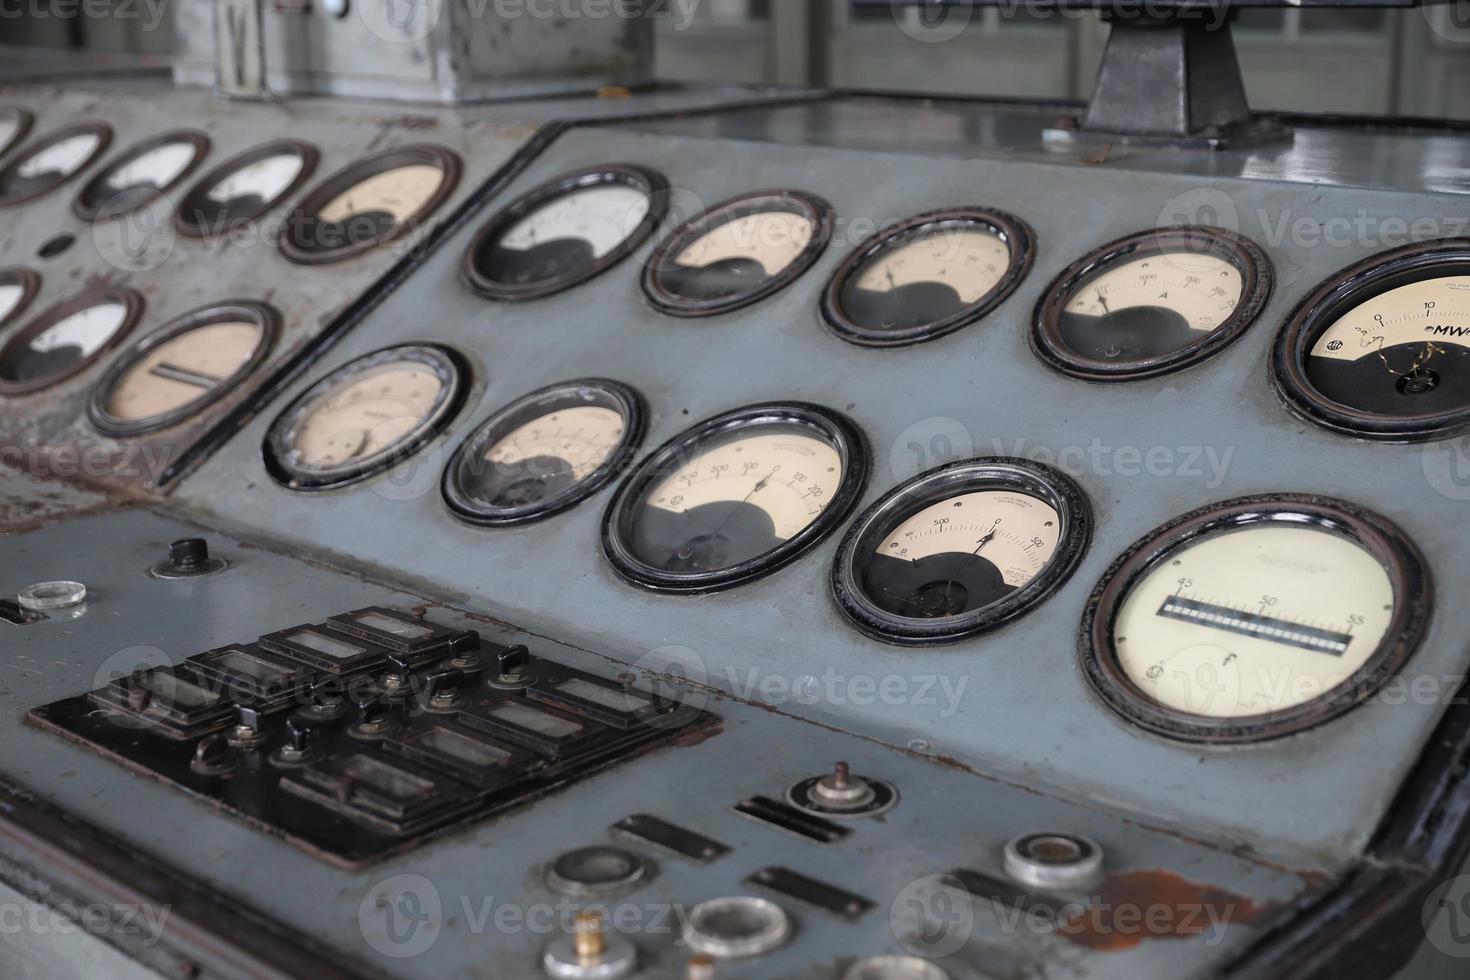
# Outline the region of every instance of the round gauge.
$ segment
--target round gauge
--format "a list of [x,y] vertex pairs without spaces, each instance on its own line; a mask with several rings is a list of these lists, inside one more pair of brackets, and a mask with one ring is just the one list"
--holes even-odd
[[1414,245],[1384,253],[1346,269],[1320,285],[1293,311],[1275,344],[1272,357],[1273,382],[1289,407],[1303,417],[1332,430],[1365,438],[1404,441],[1449,437],[1470,429],[1470,239],[1454,239]]
[[845,616],[863,633],[886,642],[911,645],[945,642],[989,631],[1027,612],[1055,592],[1073,574],[1091,539],[1091,508],[1077,483],[1055,469],[1025,459],[992,457],[947,464],[915,477],[885,494],[855,521],[839,548],[832,575],[832,592]]
[[30,147],[0,170],[0,206],[11,206],[37,198],[67,183],[93,162],[107,149],[112,137],[112,129],[103,123],[88,122],[74,125],[52,132]]
[[658,246],[644,271],[643,288],[650,301],[662,311],[679,316],[704,316],[727,312],[753,304],[787,286],[810,268],[826,247],[832,234],[833,210],[826,201],[801,191],[760,191],[726,201],[681,226]]
[[265,439],[265,459],[273,476],[292,489],[317,490],[343,486],[379,473],[415,453],[446,426],[462,400],[466,380],[459,356],[444,347],[414,344],[384,349],[352,361],[313,384],[275,419]]
[[16,107],[8,107],[0,110],[0,155],[3,155],[16,146],[28,133],[35,119],[29,111]]
[[398,238],[417,228],[448,199],[458,182],[461,169],[459,157],[443,147],[425,144],[399,148],[357,161],[322,181],[299,203],[289,219],[281,247],[288,260],[302,264],[326,264],[354,257]]
[[137,342],[112,363],[94,387],[89,405],[89,418],[98,430],[111,436],[131,436],[171,426],[192,416],[225,395],[264,361],[278,332],[279,315],[270,307],[259,303],[241,301],[216,304],[183,315]]
[[769,403],[727,412],[699,423],[650,454],[622,483],[603,520],[603,551],[618,574],[634,585],[658,591],[685,593],[714,591],[744,583],[790,563],[828,534],[850,513],[866,481],[869,463],[863,435],[848,418],[824,408],[804,403]]
[[1097,381],[1121,381],[1160,375],[1201,361],[1230,345],[1255,321],[1272,292],[1271,264],[1258,246],[1237,234],[1214,227],[1184,227],[1143,232],[1114,241],[1074,262],[1053,281],[1036,310],[1031,337],[1032,350],[1048,365],[1070,376]]
[[1323,723],[1367,699],[1383,685],[1415,650],[1427,629],[1433,592],[1423,556],[1403,532],[1379,515],[1344,502],[1306,495],[1269,495],[1232,500],[1187,514],[1140,540],[1109,569],[1088,603],[1081,634],[1081,655],[1087,680],[1108,704],[1131,721],[1156,733],[1199,742],[1244,742],[1281,736]]
[[565,174],[533,189],[504,208],[479,231],[464,256],[463,273],[468,285],[482,295],[496,300],[517,301],[545,297],[588,281],[625,259],[651,235],[667,210],[668,182],[660,173],[633,165],[605,165]]
[[197,238],[216,238],[255,221],[300,187],[314,171],[320,155],[312,145],[294,140],[284,139],[261,144],[233,157],[206,173],[187,192],[175,212],[175,225],[182,234]]
[[641,399],[633,389],[612,380],[587,379],[565,382],[535,391],[501,408],[474,431],[457,450],[444,473],[443,493],[454,514],[469,522],[484,526],[508,526],[533,522],[568,509],[602,488],[625,467],[643,434],[645,413]]
[[88,221],[121,216],[147,204],[166,192],[190,173],[208,153],[211,143],[203,133],[190,130],[180,130],[161,134],[138,143],[111,161],[85,184],[73,203],[73,211],[81,218]]
[[35,273],[23,268],[0,269],[0,327],[24,311],[40,288],[40,278]]
[[928,212],[881,231],[861,244],[837,267],[825,290],[821,308],[824,321],[840,338],[866,346],[885,347],[906,345],[944,336],[981,319],[1008,297],[1029,270],[1034,256],[1034,233],[1022,220],[1003,212],[982,207]]
[[100,287],[87,290],[44,311],[13,334],[0,350],[0,394],[23,394],[51,386],[82,371],[129,332],[142,314],[144,302],[141,296],[131,290],[114,287]]

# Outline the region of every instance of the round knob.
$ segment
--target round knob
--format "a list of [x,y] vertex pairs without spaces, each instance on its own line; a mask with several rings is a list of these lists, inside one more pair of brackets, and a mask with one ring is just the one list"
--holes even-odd
[[497,656],[497,663],[501,677],[512,677],[521,675],[529,665],[530,654],[527,646],[518,644],[502,649]]
[[200,773],[223,773],[234,767],[234,753],[226,738],[222,735],[216,734],[205,738],[197,745],[191,767]]
[[209,557],[209,551],[207,541],[202,538],[195,537],[177,540],[170,545],[169,556],[171,564],[178,569],[185,570],[196,568],[208,561]]

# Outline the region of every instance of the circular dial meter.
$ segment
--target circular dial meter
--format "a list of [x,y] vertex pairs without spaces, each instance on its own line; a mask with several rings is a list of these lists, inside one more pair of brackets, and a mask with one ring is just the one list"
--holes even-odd
[[822,302],[823,319],[841,338],[867,346],[901,346],[945,335],[982,318],[1008,297],[1024,276],[1032,263],[1034,233],[1022,220],[997,210],[975,208],[930,212],[876,234],[860,245],[839,265],[828,284]]
[[0,155],[5,154],[16,145],[27,135],[34,120],[33,115],[26,110],[16,107],[0,108]]
[[1090,603],[1084,620],[1082,651],[1086,675],[1105,700],[1131,720],[1159,733],[1197,741],[1247,741],[1276,737],[1322,723],[1368,698],[1397,670],[1417,646],[1428,623],[1432,593],[1423,557],[1401,531],[1380,516],[1349,504],[1316,497],[1283,495],[1234,500],[1186,515],[1137,544],[1110,569]]
[[486,526],[506,526],[532,522],[570,508],[600,489],[624,468],[643,433],[645,415],[641,399],[630,387],[605,379],[585,379],[557,384],[531,393],[500,409],[480,426],[460,446],[445,471],[443,491],[453,512],[468,522]]
[[303,264],[324,264],[356,256],[403,236],[423,222],[447,200],[458,182],[461,168],[459,158],[448,149],[432,145],[415,145],[389,151],[357,161],[319,183],[300,203],[289,219],[282,249],[289,260]]
[[1470,426],[1470,240],[1448,240],[1396,249],[1345,270],[1318,287],[1291,315],[1273,350],[1273,380],[1291,409],[1315,423],[1360,437],[1393,440],[1417,440],[1455,435]]
[[1073,263],[1052,283],[1037,310],[1031,337],[1033,350],[1047,363],[1063,373],[1090,380],[1111,381],[1156,376],[1198,362],[1230,345],[1254,322],[1271,294],[1272,276],[1269,261],[1258,247],[1241,236],[1219,228],[1191,227],[1139,233],[1110,243]]
[[864,633],[885,641],[909,645],[942,642],[986,632],[1030,610],[1069,579],[1091,539],[1091,510],[1076,482],[1054,469],[1027,460],[997,457],[962,461],[933,469],[889,491],[858,518],[843,540],[834,564],[832,586],[841,611]]
[[51,386],[82,371],[130,331],[141,315],[144,305],[142,297],[130,290],[112,287],[89,289],[49,308],[15,332],[0,350],[0,394],[21,394]]
[[868,461],[862,435],[845,416],[805,403],[771,403],[725,413],[698,424],[654,452],[624,481],[605,515],[603,550],[617,572],[633,584],[660,591],[703,592],[734,586],[786,565],[826,535],[850,512],[866,480]]
[[644,273],[643,287],[651,302],[662,311],[679,316],[704,316],[731,311],[754,303],[789,285],[812,265],[826,247],[832,232],[833,212],[831,206],[820,198],[797,191],[763,191],[728,200],[678,228],[656,249]]
[[175,225],[183,234],[200,238],[217,237],[257,219],[298,188],[313,173],[319,158],[318,150],[308,144],[293,140],[277,140],[255,147],[228,160],[199,179],[183,198],[175,214]]
[[129,436],[164,428],[189,418],[228,393],[264,360],[278,332],[278,314],[266,305],[244,301],[216,304],[188,313],[148,335],[117,358],[94,387],[88,413],[97,430],[112,436]]
[[352,483],[382,471],[414,453],[444,428],[461,402],[465,381],[458,357],[445,348],[428,345],[407,345],[377,351],[337,369],[310,387],[276,418],[265,439],[266,462],[274,477],[294,489],[324,489]]
[[201,162],[211,145],[207,136],[197,131],[181,130],[162,134],[139,143],[118,156],[85,184],[73,203],[73,211],[85,221],[123,215],[147,204],[179,182]]
[[111,128],[101,123],[81,123],[50,133],[0,170],[0,206],[14,205],[39,197],[67,183],[104,153],[112,138]]
[[464,256],[463,273],[470,287],[488,298],[513,301],[549,296],[591,279],[627,257],[652,234],[667,209],[668,181],[654,170],[628,165],[607,165],[565,174],[529,191],[493,217],[476,236]]
[[34,297],[40,286],[40,279],[35,273],[23,268],[0,269],[0,326],[5,324],[24,310]]

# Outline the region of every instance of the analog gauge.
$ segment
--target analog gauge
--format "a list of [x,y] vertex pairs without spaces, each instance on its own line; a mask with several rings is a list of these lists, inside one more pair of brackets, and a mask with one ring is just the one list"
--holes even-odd
[[56,189],[71,180],[103,153],[111,141],[112,129],[103,123],[81,123],[50,133],[0,170],[0,206],[9,206],[28,201]]
[[0,350],[0,394],[22,394],[48,387],[80,372],[124,337],[134,326],[142,313],[144,302],[141,296],[130,290],[113,287],[101,287],[87,290],[44,311],[13,334]]
[[1029,269],[1034,255],[1032,230],[1018,218],[993,209],[970,208],[927,213],[881,231],[861,244],[838,266],[827,286],[822,302],[823,321],[843,339],[866,346],[901,346],[943,336],[981,319],[1010,295]]
[[840,609],[861,632],[887,642],[915,645],[950,641],[992,630],[1034,608],[1071,577],[1091,538],[1091,509],[1082,491],[1070,478],[1051,468],[1023,459],[995,457],[949,463],[903,483],[883,496],[858,518],[843,540],[833,567],[832,588]]
[[446,148],[430,145],[417,145],[384,152],[358,161],[322,181],[300,202],[291,216],[282,244],[283,253],[292,261],[303,264],[326,264],[359,255],[416,229],[448,199],[459,180],[461,165],[458,157]]
[[565,382],[535,391],[500,409],[476,429],[459,447],[444,473],[443,490],[447,502],[456,515],[469,522],[485,526],[506,526],[527,523],[564,511],[595,493],[623,469],[642,437],[645,414],[640,396],[627,386],[600,378]]
[[73,211],[84,220],[95,220],[123,215],[147,204],[166,192],[185,177],[203,160],[211,145],[207,136],[198,131],[180,130],[162,134],[139,143],[111,161],[85,184],[73,203]]
[[34,120],[33,115],[26,110],[15,107],[0,109],[0,157],[17,145],[28,133]]
[[347,364],[313,384],[275,419],[265,439],[265,458],[273,476],[293,489],[317,490],[338,487],[367,478],[412,455],[446,426],[462,400],[466,374],[457,355],[445,348],[431,345],[407,345],[380,350]]
[[668,183],[662,175],[645,168],[628,165],[606,165],[565,174],[531,190],[498,213],[478,233],[464,256],[463,273],[470,287],[488,298],[510,301],[533,299],[557,293],[593,278],[627,257],[652,234],[667,209]]
[[1272,358],[1273,382],[1291,409],[1309,420],[1337,431],[1366,438],[1402,441],[1449,437],[1470,429],[1470,238],[1413,245],[1385,253],[1351,267],[1318,286],[1290,316],[1275,345]]
[[1322,723],[1369,698],[1399,669],[1421,641],[1431,612],[1432,590],[1424,558],[1403,532],[1379,515],[1343,502],[1302,494],[1241,498],[1198,510],[1166,525],[1132,547],[1109,570],[1087,606],[1081,636],[1081,654],[1088,681],[1110,706],[1148,730],[1192,741],[1239,742],[1277,737]]
[[0,269],[0,327],[24,311],[34,297],[40,286],[39,276],[29,270],[21,268]]
[[118,357],[94,386],[88,414],[97,430],[112,436],[131,436],[171,426],[192,416],[224,396],[263,362],[278,332],[278,313],[263,304],[242,301],[216,304],[186,314],[148,335]]
[[648,456],[621,485],[604,518],[603,550],[616,571],[629,582],[651,590],[688,593],[712,591],[743,583],[791,562],[831,531],[851,511],[865,483],[869,465],[863,436],[850,420],[832,411],[804,403],[770,403],[721,414],[692,427]]
[[681,316],[704,316],[731,311],[754,303],[789,285],[812,265],[829,243],[834,213],[828,202],[798,191],[762,191],[729,200],[684,224],[658,246],[645,269],[642,285],[651,302],[663,312]]
[[1135,234],[1110,243],[1074,262],[1053,281],[1036,311],[1031,337],[1032,349],[1050,366],[1070,376],[1099,381],[1119,381],[1160,375],[1203,360],[1234,342],[1255,320],[1271,294],[1272,269],[1264,253],[1249,240],[1220,228],[1187,227]]
[[310,177],[320,157],[314,146],[295,140],[276,140],[252,148],[226,161],[200,178],[186,194],[175,212],[175,225],[182,234],[197,238],[213,238],[225,235],[254,221],[276,206]]

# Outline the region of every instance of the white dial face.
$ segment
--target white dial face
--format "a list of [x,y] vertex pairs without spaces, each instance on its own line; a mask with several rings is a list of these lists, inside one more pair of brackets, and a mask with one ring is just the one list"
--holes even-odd
[[380,364],[355,374],[311,405],[293,436],[292,448],[297,462],[305,467],[331,468],[380,454],[408,438],[429,420],[444,390],[444,382],[432,368],[414,360]]
[[30,340],[28,346],[35,351],[45,352],[67,347],[75,347],[80,351],[79,358],[89,357],[106,344],[126,320],[127,309],[122,303],[108,302],[92,306],[67,316],[46,329]]
[[79,133],[53,144],[26,158],[18,167],[17,173],[19,177],[32,178],[51,173],[70,174],[83,165],[96,150],[101,139],[96,133]]
[[881,293],[920,283],[942,283],[950,287],[966,305],[976,303],[996,287],[1005,275],[1010,263],[1010,249],[1005,241],[987,229],[966,227],[941,229],[880,253],[864,266],[854,283],[859,289]]
[[[1312,356],[1351,361],[1403,344],[1470,347],[1470,276],[1446,276],[1415,282],[1389,290],[1366,301],[1345,314],[1329,326],[1315,342],[1310,352]],[[1404,358],[1402,364],[1389,364],[1388,369],[1396,373],[1408,370],[1414,358]]]
[[1328,694],[1348,680],[1371,659],[1386,635],[1396,598],[1386,569],[1360,545],[1327,530],[1273,523],[1216,533],[1167,555],[1136,583],[1120,607],[1113,628],[1113,645],[1122,668],[1137,687],[1164,707],[1216,720],[1259,716],[1288,709]]
[[624,417],[617,411],[599,406],[574,406],[556,411],[526,423],[506,435],[486,451],[485,459],[498,466],[513,470],[529,460],[552,457],[569,463],[572,479],[580,482],[604,464],[617,447],[625,429]]
[[811,218],[781,210],[751,214],[723,224],[707,232],[680,252],[674,259],[676,264],[688,267],[702,267],[733,259],[746,259],[758,263],[767,278],[775,276],[796,260],[811,241],[815,228]]
[[119,189],[142,185],[160,188],[170,184],[193,163],[200,152],[192,143],[180,142],[161,145],[114,169],[108,173],[106,181],[109,186]]
[[1215,255],[1189,252],[1171,252],[1140,257],[1106,269],[1083,284],[1066,304],[1065,312],[1097,318],[1103,318],[1126,310],[1145,307],[1163,308],[1176,312],[1190,329],[1202,332],[1212,331],[1228,320],[1239,304],[1243,287],[1242,274],[1233,264]]
[[370,213],[388,213],[398,222],[407,221],[422,211],[443,183],[446,174],[438,167],[420,164],[394,168],[364,179],[341,193],[319,209],[319,216],[326,221],[342,222],[356,215]]
[[591,245],[593,259],[601,259],[622,244],[647,216],[651,203],[646,194],[634,188],[618,184],[607,184],[569,193],[556,198],[520,220],[501,236],[498,243],[503,248],[525,251],[555,240],[580,239]]
[[0,284],[0,323],[4,322],[18,307],[24,296],[25,290],[20,284],[12,283],[8,284]]
[[1061,524],[1057,512],[1044,502],[1024,494],[1000,490],[988,490],[960,495],[932,504],[905,520],[880,542],[875,550],[878,555],[913,562],[940,555],[969,555],[982,557],[995,566],[1005,584],[1013,589],[1026,585],[1042,570],[1057,548]]
[[107,411],[116,418],[131,421],[153,418],[186,406],[219,386],[245,364],[260,344],[263,335],[258,324],[238,320],[208,324],[189,331],[161,344],[127,370],[113,389],[107,403]]
[[227,203],[241,197],[254,196],[265,202],[271,202],[287,189],[300,173],[304,165],[304,160],[300,155],[287,152],[258,160],[234,171],[209,188],[206,195],[210,200],[220,203]]

